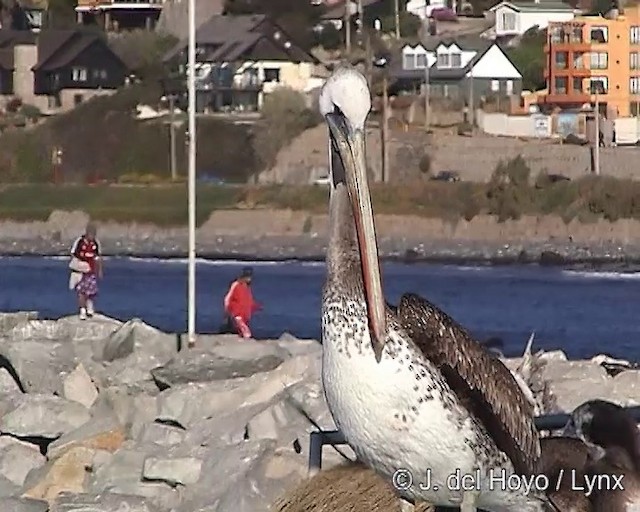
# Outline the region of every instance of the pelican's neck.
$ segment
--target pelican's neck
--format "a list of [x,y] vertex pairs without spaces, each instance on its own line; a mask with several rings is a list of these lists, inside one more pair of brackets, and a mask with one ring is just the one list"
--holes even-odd
[[355,223],[347,189],[343,183],[339,183],[331,192],[329,208],[329,241],[326,258],[327,272],[327,282],[333,282],[345,286],[355,282],[359,283],[362,289],[362,268],[355,228]]

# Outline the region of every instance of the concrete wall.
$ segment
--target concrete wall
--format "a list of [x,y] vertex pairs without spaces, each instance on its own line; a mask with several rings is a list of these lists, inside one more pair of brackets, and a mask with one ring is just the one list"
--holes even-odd
[[617,144],[634,144],[640,140],[640,118],[634,117],[630,117],[628,118],[619,118],[615,120],[616,140]]
[[532,138],[549,137],[552,135],[551,128],[552,127],[551,116],[532,115],[520,116],[512,116],[501,113],[488,113],[478,110],[477,117],[477,123],[480,129],[487,134],[515,137],[528,137]]
[[31,69],[35,66],[38,60],[38,53],[36,45],[16,45],[14,48],[14,96],[20,98],[24,104],[28,104],[36,106],[42,111],[46,110],[48,103],[47,97],[34,94],[34,74]]

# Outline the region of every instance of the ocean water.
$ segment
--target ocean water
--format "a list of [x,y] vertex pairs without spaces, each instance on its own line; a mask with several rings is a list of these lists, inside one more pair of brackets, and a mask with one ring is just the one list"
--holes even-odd
[[[574,358],[603,353],[632,360],[640,360],[640,274],[574,272],[555,268],[532,266],[470,267],[449,265],[388,263],[383,265],[383,282],[387,299],[396,302],[404,292],[416,292],[426,297],[452,316],[480,339],[496,336],[504,341],[504,352],[508,355],[520,355],[531,332],[536,332],[534,348],[561,349]],[[183,260],[163,260],[124,258],[110,258],[105,261],[105,276],[97,303],[97,311],[124,320],[135,317],[168,332],[185,332],[187,313],[187,263]],[[286,331],[300,337],[319,338],[321,288],[325,271],[323,263],[286,262],[282,263],[255,262],[251,264],[254,268],[254,295],[265,307],[253,318],[252,327],[257,338],[277,337]],[[0,257],[0,311],[38,310],[44,318],[55,318],[76,313],[75,296],[68,289],[67,258]],[[197,330],[202,333],[217,332],[222,320],[222,300],[228,286],[246,262],[199,260],[197,266]]]

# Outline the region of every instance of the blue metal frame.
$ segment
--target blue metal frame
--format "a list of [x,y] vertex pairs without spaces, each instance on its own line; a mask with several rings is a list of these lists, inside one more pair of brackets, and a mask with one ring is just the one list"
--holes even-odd
[[[316,431],[310,433],[309,456],[309,472],[312,474],[320,470],[322,466],[322,451],[324,445],[330,445],[334,446],[347,444],[343,434],[337,429],[332,431]],[[546,431],[557,430],[563,428],[570,418],[569,414],[554,414],[536,417],[534,421],[537,429],[541,431]],[[623,408],[638,422],[640,422],[640,406],[634,406]]]

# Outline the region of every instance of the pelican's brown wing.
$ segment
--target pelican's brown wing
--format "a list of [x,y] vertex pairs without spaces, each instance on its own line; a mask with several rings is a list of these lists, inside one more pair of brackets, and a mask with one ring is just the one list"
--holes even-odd
[[435,364],[463,404],[485,428],[500,450],[508,456],[517,472],[521,474],[532,474],[540,455],[539,436],[534,424],[533,409],[511,373],[502,362],[488,354],[482,346],[470,337],[467,331],[446,314],[424,299],[414,294],[404,294],[397,309],[397,317],[403,328],[428,359]]

